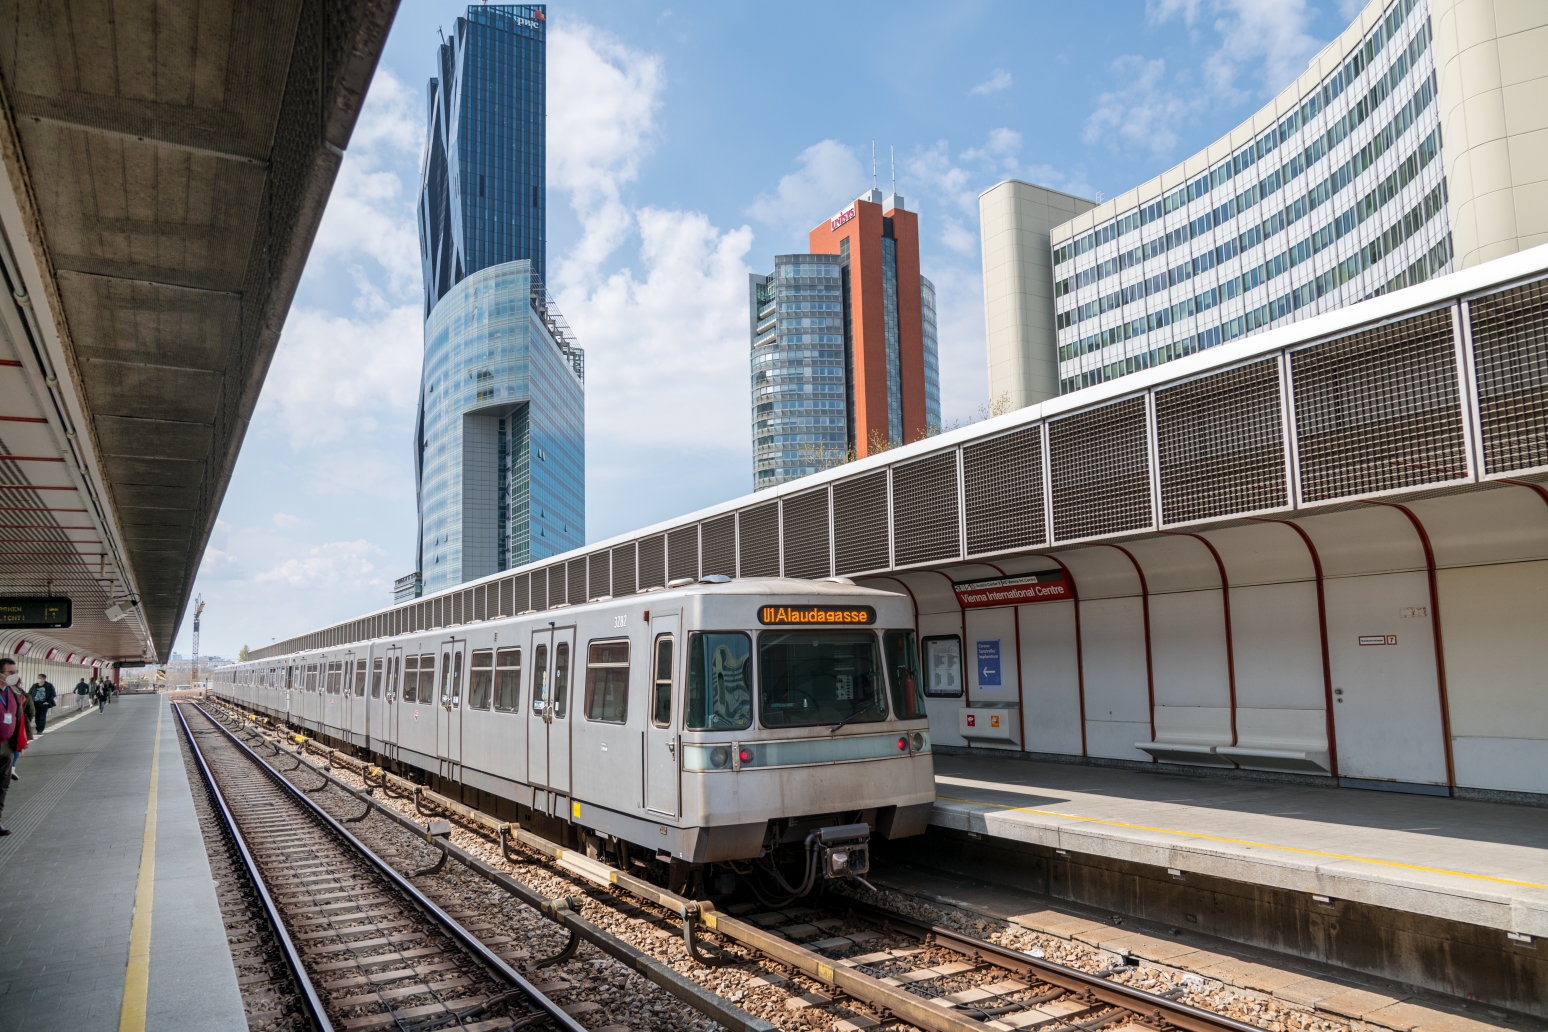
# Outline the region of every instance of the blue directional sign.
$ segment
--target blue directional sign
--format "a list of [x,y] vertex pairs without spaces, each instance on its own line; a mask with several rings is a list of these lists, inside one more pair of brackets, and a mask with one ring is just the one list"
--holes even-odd
[[976,641],[978,677],[978,687],[983,688],[1002,688],[1000,640],[999,639]]

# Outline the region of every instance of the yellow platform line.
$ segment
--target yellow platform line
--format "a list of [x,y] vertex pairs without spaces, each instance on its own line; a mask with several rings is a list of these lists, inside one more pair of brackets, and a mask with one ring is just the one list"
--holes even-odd
[[1152,832],[1221,843],[1276,850],[1286,852],[1445,875],[1535,889],[1548,889],[1548,885],[1487,875],[1340,853],[1260,842],[1125,822],[1028,807],[1012,807],[989,802],[939,795],[938,799],[994,809],[998,811],[1024,813],[1064,818],[1085,823]]
[[154,882],[157,803],[163,703],[158,710],[142,849],[131,929],[129,951],[118,1032],[144,1032],[146,1027]]

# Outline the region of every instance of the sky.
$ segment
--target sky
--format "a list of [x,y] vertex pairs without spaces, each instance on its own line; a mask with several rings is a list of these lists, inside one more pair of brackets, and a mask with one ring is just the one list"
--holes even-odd
[[[804,251],[807,230],[871,186],[873,141],[878,183],[920,214],[922,270],[937,286],[944,423],[951,427],[984,417],[988,404],[977,196],[1010,177],[1101,201],[1150,179],[1225,134],[1290,83],[1359,10],[1359,0],[1162,0],[1065,4],[1036,2],[695,4],[594,1],[548,4],[548,284],[587,355],[587,541],[597,541],[750,492],[752,479],[747,274],[772,270],[774,254]],[[222,656],[389,606],[393,579],[413,571],[416,525],[411,442],[422,351],[420,264],[414,214],[428,82],[440,31],[450,32],[466,4],[403,0],[328,204],[194,587],[205,598],[201,653]],[[191,623],[186,617],[174,650],[189,653]]]

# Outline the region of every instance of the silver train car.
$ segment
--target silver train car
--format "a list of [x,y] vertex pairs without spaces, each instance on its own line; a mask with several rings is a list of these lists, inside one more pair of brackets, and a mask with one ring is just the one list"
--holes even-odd
[[923,833],[934,799],[933,767],[912,609],[907,598],[844,581],[707,578],[647,592],[223,667],[213,674],[216,695],[368,755],[390,768],[422,771],[428,784],[510,819],[547,824],[562,837],[683,883],[686,870],[752,878],[761,895],[789,896],[825,877],[864,875],[871,832],[892,839]]

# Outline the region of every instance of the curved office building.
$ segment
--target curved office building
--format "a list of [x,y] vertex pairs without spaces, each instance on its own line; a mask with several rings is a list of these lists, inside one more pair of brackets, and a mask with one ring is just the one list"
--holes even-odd
[[571,345],[566,327],[533,274],[528,259],[483,268],[455,284],[436,303],[427,321],[416,451],[420,520],[420,569],[426,593],[573,549],[584,544],[584,353]]

